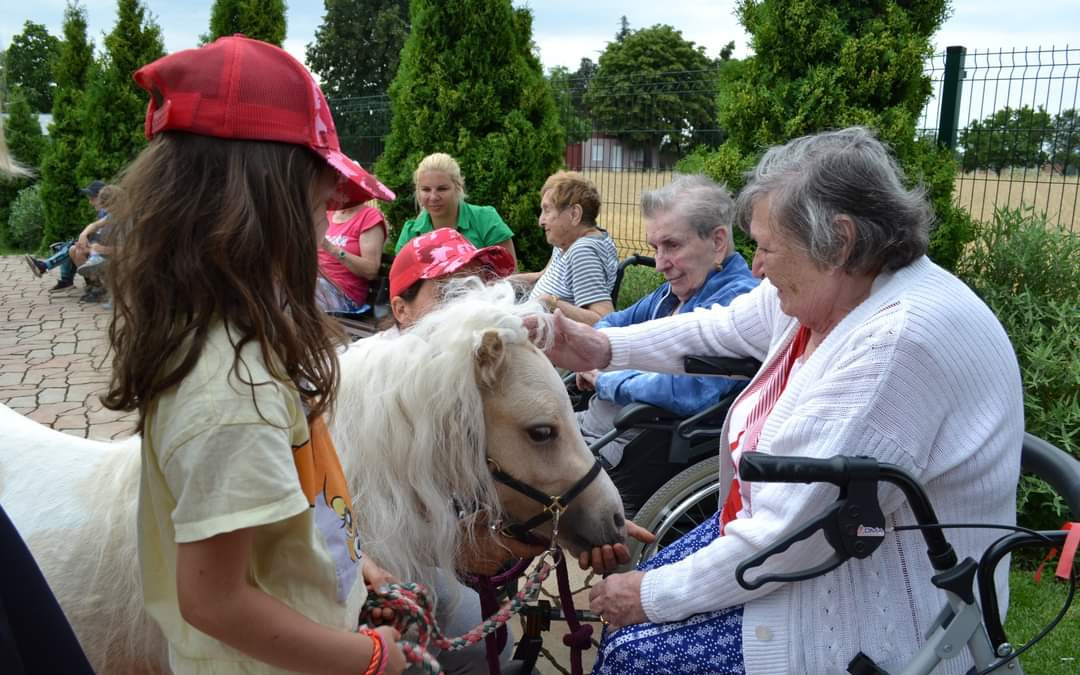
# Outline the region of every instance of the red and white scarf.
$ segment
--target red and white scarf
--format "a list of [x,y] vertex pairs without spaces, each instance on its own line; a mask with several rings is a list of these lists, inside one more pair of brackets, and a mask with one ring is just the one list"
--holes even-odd
[[721,533],[725,525],[735,518],[744,505],[737,473],[737,458],[744,453],[756,451],[762,430],[768,417],[787,384],[789,376],[796,361],[805,351],[810,335],[809,329],[801,325],[794,337],[781,354],[770,363],[763,374],[743,396],[743,398],[756,396],[757,400],[747,417],[743,429],[737,433],[729,448],[736,471],[720,515]]

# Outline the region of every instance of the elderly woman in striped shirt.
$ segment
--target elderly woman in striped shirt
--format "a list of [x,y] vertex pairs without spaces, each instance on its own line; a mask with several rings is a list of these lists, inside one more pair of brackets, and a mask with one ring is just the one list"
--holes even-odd
[[[556,364],[577,371],[598,367],[680,372],[686,354],[757,357],[764,365],[731,407],[721,439],[719,469],[727,492],[716,515],[632,572],[609,576],[591,589],[590,606],[610,623],[594,673],[838,673],[861,651],[886,670],[898,667],[921,642],[942,600],[920,538],[907,533],[890,534],[874,555],[800,583],[774,583],[748,591],[735,582],[735,567],[833,503],[836,489],[826,484],[751,483],[732,479],[733,470],[747,453],[816,457],[866,455],[901,466],[921,481],[942,522],[1013,523],[1023,425],[1021,380],[1013,348],[996,317],[969,288],[926,256],[932,212],[922,191],[905,188],[903,176],[887,149],[865,128],[852,128],[799,138],[767,151],[737,199],[736,220],[758,243],[751,269],[763,282],[728,305],[621,328],[593,329],[559,317],[534,319],[552,329],[548,354]],[[823,561],[833,550],[819,537],[802,542],[794,558],[769,559],[769,573],[804,569]],[[987,530],[959,529],[948,535],[959,556],[978,556],[999,535]],[[881,489],[881,503],[889,527],[916,522],[910,507],[895,489]],[[620,546],[592,552],[593,566],[602,569],[627,554]],[[957,657],[941,667],[944,674],[963,673],[971,664]],[[999,603],[1007,599],[1007,568],[998,569]]]
[[558,308],[569,318],[591,325],[614,309],[611,299],[617,267],[617,253],[609,234],[596,224],[601,204],[600,195],[594,184],[579,173],[560,171],[547,179],[541,190],[541,209],[539,223],[554,251],[543,272],[514,275],[511,279],[522,285],[532,285],[530,298],[541,300],[551,312]]

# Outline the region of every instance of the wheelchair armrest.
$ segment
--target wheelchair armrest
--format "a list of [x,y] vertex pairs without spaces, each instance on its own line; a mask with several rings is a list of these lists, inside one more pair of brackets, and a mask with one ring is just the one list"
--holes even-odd
[[701,411],[681,421],[676,427],[676,435],[691,440],[695,440],[699,438],[712,437],[718,438],[722,430],[723,422],[728,409],[738,393],[736,392],[728,395]]
[[1045,481],[1065,500],[1073,518],[1080,518],[1080,461],[1048,442],[1029,433],[1024,433],[1021,459],[1022,471],[1033,474]]
[[663,408],[645,403],[631,403],[622,407],[615,417],[613,424],[614,428],[621,431],[633,427],[645,424],[668,421],[674,422],[679,418],[675,414]]
[[752,358],[736,358],[701,355],[691,355],[684,358],[684,368],[687,374],[723,376],[733,379],[750,379],[758,372],[762,362]]

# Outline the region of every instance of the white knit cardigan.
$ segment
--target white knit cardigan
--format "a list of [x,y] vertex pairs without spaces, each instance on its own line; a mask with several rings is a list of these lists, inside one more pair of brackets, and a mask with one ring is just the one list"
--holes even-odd
[[[959,280],[924,257],[901,270],[877,276],[868,299],[849,312],[791,378],[765,424],[757,447],[760,453],[803,456],[866,455],[907,468],[924,484],[940,521],[1013,524],[1023,425],[1021,382],[1015,355],[1005,332],[990,310]],[[674,622],[705,612],[744,604],[742,637],[747,673],[843,673],[854,654],[862,650],[885,668],[897,666],[917,648],[946,598],[929,580],[934,573],[918,532],[890,533],[871,558],[850,561],[827,575],[799,583],[771,584],[746,592],[734,581],[735,566],[829,506],[838,494],[834,486],[754,483],[750,487],[749,516],[728,523],[724,535],[685,560],[645,573],[641,593],[643,607],[651,622]],[[628,368],[678,373],[685,355],[752,356],[769,364],[793,337],[798,322],[782,313],[775,288],[767,281],[725,307],[715,307],[629,327],[605,329],[613,348],[610,369]],[[795,547],[766,568],[772,570],[806,569],[824,560],[831,551],[821,535]],[[978,557],[1000,531],[946,530],[946,535],[960,557]],[[915,518],[899,490],[882,485],[880,494],[888,526],[915,523]],[[732,473],[730,453],[720,452],[721,486],[729,485]],[[997,577],[1001,606],[1007,607],[1007,573],[1003,564]],[[955,659],[938,673],[963,673],[971,660]]]

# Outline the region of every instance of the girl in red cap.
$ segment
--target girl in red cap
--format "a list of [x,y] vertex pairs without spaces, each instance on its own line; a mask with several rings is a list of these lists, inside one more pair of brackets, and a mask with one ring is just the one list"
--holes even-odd
[[325,210],[393,195],[342,153],[324,97],[309,73],[282,49],[241,37],[228,37],[200,49],[174,53],[139,69],[134,78],[152,96],[145,121],[149,145],[126,171],[122,183],[130,206],[110,274],[116,312],[109,332],[115,356],[106,406],[137,412],[142,441],[142,476],[139,500],[139,558],[145,607],[169,641],[169,663],[174,673],[401,673],[405,663],[393,628],[356,629],[366,592],[361,572],[362,557],[345,478],[321,416],[333,402],[338,380],[335,330],[316,304],[317,252],[326,227]]

